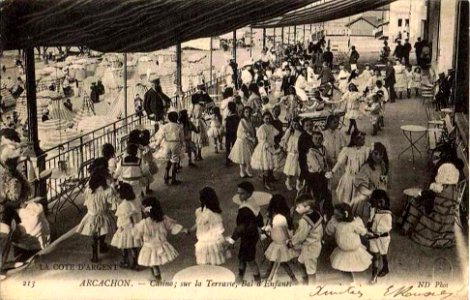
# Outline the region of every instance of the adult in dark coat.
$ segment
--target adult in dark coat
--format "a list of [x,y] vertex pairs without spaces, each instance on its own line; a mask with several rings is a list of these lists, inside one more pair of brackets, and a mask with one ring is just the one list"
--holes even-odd
[[395,102],[396,95],[395,93],[394,86],[396,82],[395,75],[395,71],[393,65],[393,61],[389,60],[387,64],[386,70],[386,74],[384,79],[385,85],[389,93],[389,98],[391,103]]
[[152,81],[152,87],[145,93],[143,107],[149,119],[156,121],[160,121],[164,119],[166,111],[170,107],[171,100],[168,96],[164,94],[160,85],[160,79],[156,79]]
[[334,82],[335,80],[335,79],[332,72],[330,66],[329,68],[326,62],[324,62],[323,65],[323,67],[320,74],[318,75],[318,79],[322,80],[321,81],[321,85],[324,85],[330,82]]
[[281,91],[285,92],[284,93],[284,96],[287,96],[288,94],[289,87],[295,85],[295,75],[294,77],[291,73],[291,69],[288,67],[286,67],[285,70],[286,74],[283,77],[281,87]]
[[240,88],[240,85],[238,73],[238,65],[234,59],[231,59],[229,64],[232,69],[232,80],[234,85],[237,90]]
[[204,110],[210,110],[213,106],[214,108],[215,104],[212,98],[207,94],[206,90],[206,86],[203,84],[199,84],[197,87],[197,91],[191,97],[191,101],[193,105],[193,106],[199,104],[203,107]]
[[98,86],[97,86],[95,82],[93,82],[91,87],[90,88],[90,98],[93,103],[97,103],[101,100],[99,98],[100,94],[100,90]]
[[322,62],[326,62],[328,66],[329,67],[331,68],[332,67],[333,59],[333,54],[330,50],[330,47],[327,47],[325,52],[322,55]]
[[423,47],[423,44],[420,37],[418,37],[418,38],[414,45],[416,56],[418,66],[419,65],[421,65],[421,55]]
[[299,138],[298,143],[298,150],[299,154],[298,161],[299,161],[300,173],[299,180],[301,181],[307,178],[308,173],[307,158],[307,154],[309,149],[313,147],[313,142],[312,138],[313,130],[313,121],[309,119],[302,120],[303,130]]
[[408,39],[405,39],[405,44],[403,46],[403,54],[405,61],[405,65],[409,65],[409,59],[410,53],[412,49],[412,48],[411,44],[410,44]]
[[401,61],[403,59],[404,55],[404,49],[402,45],[401,44],[401,40],[400,42],[398,39],[397,44],[393,53],[393,57],[394,56]]

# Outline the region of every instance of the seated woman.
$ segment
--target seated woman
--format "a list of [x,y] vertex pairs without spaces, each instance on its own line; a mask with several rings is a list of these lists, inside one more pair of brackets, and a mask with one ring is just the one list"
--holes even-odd
[[458,182],[459,178],[459,172],[453,164],[445,163],[439,169],[434,184],[433,182],[428,190],[422,191],[418,197],[413,198],[407,203],[400,219],[399,224],[405,234],[409,236],[414,241],[422,245],[435,248],[447,248],[455,245],[455,239],[454,226],[459,207],[458,196],[459,193],[455,191],[455,186]]

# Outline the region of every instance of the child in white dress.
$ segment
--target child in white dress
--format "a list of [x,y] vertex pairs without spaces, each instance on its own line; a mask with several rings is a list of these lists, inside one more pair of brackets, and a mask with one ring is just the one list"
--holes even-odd
[[138,259],[138,265],[150,267],[153,275],[157,282],[161,282],[162,280],[160,269],[159,267],[173,261],[179,254],[167,240],[168,232],[175,235],[181,232],[185,233],[189,232],[181,225],[176,223],[175,221],[164,214],[159,201],[154,197],[146,197],[142,203],[146,217],[135,226],[135,230],[136,238],[140,239],[142,244]]
[[[298,157],[299,157],[298,145],[298,141],[301,134],[302,134],[300,120],[298,117],[291,122],[290,129],[286,131],[286,132],[281,141],[281,146],[287,154],[286,158],[283,173],[287,176],[285,184],[289,191],[294,190],[291,182],[293,178],[300,176],[300,169]],[[297,185],[301,184],[300,183],[297,177]]]
[[367,230],[364,225],[363,221],[359,218],[353,216],[350,206],[344,202],[335,206],[335,215],[328,223],[326,229],[326,233],[331,236],[334,235],[337,246],[334,250],[330,257],[331,264],[334,269],[349,273],[352,278],[352,272],[361,272],[366,270],[371,264],[372,256],[367,252],[366,247],[362,245],[360,237],[367,235]]
[[265,252],[266,259],[270,261],[265,277],[265,278],[269,278],[275,264],[276,262],[280,264],[291,279],[293,283],[297,283],[297,280],[292,270],[288,264],[289,261],[293,259],[296,255],[295,250],[288,248],[288,242],[292,234],[292,221],[290,215],[290,210],[285,198],[279,194],[275,194],[271,199],[267,209],[268,215],[268,224],[263,228],[266,234],[271,237],[271,242]]
[[240,165],[240,178],[252,177],[250,164],[251,158],[256,141],[255,134],[255,130],[251,121],[252,109],[251,107],[244,107],[242,116],[238,125],[237,132],[237,138],[233,146],[229,155],[229,158],[231,161]]
[[338,128],[340,123],[340,119],[338,115],[329,115],[327,118],[324,131],[323,132],[323,137],[324,139],[323,144],[330,159],[333,166],[336,162],[340,152],[347,144],[347,139],[345,134]]
[[[373,265],[371,283],[374,284],[377,282],[377,277],[384,277],[389,273],[388,260],[387,256],[390,243],[390,232],[392,229],[392,214],[390,210],[390,201],[387,193],[383,190],[374,190],[369,201],[371,205],[371,221],[367,224],[367,226],[372,235],[369,238],[369,250],[373,255]],[[380,271],[378,270],[380,261],[382,262],[382,267]]]
[[84,192],[85,201],[83,206],[87,207],[87,213],[83,218],[77,228],[76,232],[82,235],[90,236],[92,239],[92,255],[91,262],[98,262],[98,244],[99,246],[99,252],[104,253],[108,252],[108,247],[105,241],[106,235],[114,233],[116,226],[111,210],[115,210],[117,204],[116,193],[114,189],[108,185],[107,178],[107,170],[100,168],[91,173],[88,186]]
[[416,66],[412,73],[412,79],[411,88],[415,90],[416,96],[420,95],[420,90],[422,78],[421,72],[421,68]]
[[343,148],[338,157],[337,162],[333,168],[332,173],[336,172],[343,166],[345,166],[345,170],[337,185],[336,192],[336,203],[341,203],[345,202],[350,204],[354,194],[353,187],[354,189],[354,180],[361,167],[367,159],[371,151],[371,147],[364,146],[365,140],[365,133],[358,131],[352,133],[350,142],[348,146]]
[[405,76],[407,91],[407,97],[410,98],[411,96],[411,91],[413,79],[413,74],[412,67],[411,65],[407,65],[404,72]]
[[202,148],[209,145],[208,137],[205,120],[203,118],[203,108],[200,104],[196,104],[194,107],[191,120],[194,125],[196,130],[192,132],[191,138],[196,148],[196,156],[195,160],[198,161],[202,160]]
[[256,133],[258,143],[256,147],[253,152],[251,160],[251,165],[254,169],[263,171],[263,180],[264,186],[266,190],[272,190],[270,183],[273,177],[273,172],[275,165],[275,156],[274,158],[275,150],[275,143],[274,139],[280,132],[271,124],[273,119],[273,118],[270,112],[266,112],[262,115],[263,123],[258,129]]
[[342,101],[346,101],[346,111],[345,118],[350,120],[349,127],[347,133],[350,134],[352,130],[354,131],[358,130],[356,121],[360,116],[360,110],[359,112],[360,105],[360,101],[362,97],[362,93],[359,92],[355,84],[351,83],[348,88],[350,89],[342,96]]
[[118,185],[117,190],[121,201],[118,206],[115,214],[117,218],[117,229],[111,241],[111,245],[122,250],[122,255],[123,259],[119,267],[137,269],[137,260],[138,250],[141,246],[140,240],[136,239],[134,235],[134,226],[140,218],[141,211],[134,201],[136,197],[134,193],[131,185],[122,182]]
[[195,249],[196,263],[199,265],[220,265],[225,263],[225,251],[224,246],[225,240],[223,235],[224,231],[223,221],[221,215],[222,212],[219,205],[219,201],[216,193],[214,189],[210,187],[206,187],[199,191],[201,207],[197,208],[195,212],[196,220],[195,224],[189,231],[191,232],[196,231],[197,242],[195,245]]
[[348,80],[350,76],[350,74],[345,68],[343,64],[339,65],[340,69],[337,79],[338,83],[338,88],[339,88],[341,92],[346,93],[348,89]]
[[222,116],[219,107],[214,107],[212,110],[212,116],[211,114],[210,124],[209,128],[207,132],[208,137],[213,139],[214,143],[215,154],[219,152],[219,148],[221,152],[223,149],[223,143],[222,145],[224,131],[223,133],[222,118]]

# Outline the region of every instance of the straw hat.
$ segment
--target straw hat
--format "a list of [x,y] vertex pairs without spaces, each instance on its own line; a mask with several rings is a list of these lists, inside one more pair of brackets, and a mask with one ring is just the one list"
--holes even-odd
[[438,172],[435,178],[435,182],[439,184],[446,185],[454,185],[458,183],[459,177],[459,172],[455,166],[453,164],[449,163],[444,163],[439,167]]

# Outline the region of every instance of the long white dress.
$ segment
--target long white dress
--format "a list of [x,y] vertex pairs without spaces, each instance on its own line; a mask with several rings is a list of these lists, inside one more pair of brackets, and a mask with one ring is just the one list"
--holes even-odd
[[346,93],[348,90],[348,80],[350,76],[350,74],[349,72],[345,70],[341,70],[338,75],[339,89],[344,93]]
[[358,119],[361,115],[359,110],[360,106],[360,104],[359,100],[361,99],[362,95],[360,92],[352,92],[348,91],[342,96],[342,100],[347,102],[346,103],[346,111],[345,118],[348,119]]
[[406,91],[407,87],[407,81],[405,72],[405,68],[404,66],[400,64],[401,65],[396,65],[394,66],[395,72],[395,76],[396,82],[394,88],[396,92],[402,92]]
[[348,143],[347,138],[344,132],[339,129],[331,130],[332,129],[327,129],[323,131],[323,144],[329,157],[333,160],[333,163],[335,163],[341,151]]
[[253,169],[261,170],[265,171],[269,170],[273,170],[275,166],[274,146],[275,144],[274,139],[280,132],[273,126],[269,124],[262,124],[258,129],[256,133],[258,143],[254,150],[251,160],[251,165]]
[[372,256],[367,251],[365,247],[361,242],[360,236],[365,235],[367,231],[362,220],[356,217],[352,222],[338,222],[336,218],[332,218],[327,225],[326,232],[330,235],[334,235],[337,245],[330,257],[331,264],[334,269],[346,272],[361,272],[366,270],[372,263]]
[[252,123],[245,120],[246,119],[241,119],[237,129],[237,138],[231,151],[229,157],[229,159],[235,163],[239,164],[243,164],[250,163],[252,154],[254,149],[253,142],[249,139],[255,139],[254,133],[254,129]]
[[298,148],[298,141],[302,131],[296,130],[292,134],[290,130],[287,130],[281,142],[284,148],[287,153],[287,155],[283,171],[285,175],[290,176],[300,176],[300,169],[298,157],[299,157]]
[[208,264],[209,265],[222,265],[225,261],[224,246],[224,235],[223,237],[224,230],[223,221],[221,215],[212,211],[207,208],[199,208],[195,210],[196,222],[196,232],[197,242],[195,245],[195,251],[196,261],[198,265]]
[[339,203],[344,202],[349,204],[354,196],[354,183],[355,177],[359,172],[361,167],[367,159],[371,150],[370,147],[363,146],[361,147],[344,147],[340,153],[336,164],[333,170],[337,170],[340,166],[345,165],[345,171],[338,183],[336,190],[336,196]]

